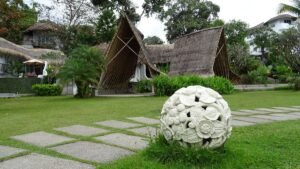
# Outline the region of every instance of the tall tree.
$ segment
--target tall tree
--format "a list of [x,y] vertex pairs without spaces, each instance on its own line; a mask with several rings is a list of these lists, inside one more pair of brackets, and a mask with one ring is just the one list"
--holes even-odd
[[279,9],[278,13],[282,13],[287,12],[297,15],[299,18],[300,14],[300,0],[291,0],[292,4],[292,5],[281,3]]
[[[143,5],[147,14],[158,13],[158,17],[165,22],[167,33],[167,40],[171,41],[180,36],[205,28],[210,27],[210,23],[216,19],[220,10],[219,6],[210,1],[204,0],[176,0],[178,1],[170,0],[163,1],[157,1],[160,3],[155,3],[155,5]],[[147,4],[147,0],[146,3]]]
[[277,36],[277,33],[275,32],[270,28],[266,26],[261,26],[261,27],[254,29],[250,31],[250,35],[253,36],[253,41],[252,39],[251,44],[256,46],[256,47],[260,49],[262,56],[261,54],[261,59],[264,61],[268,60],[267,59],[267,49],[271,47],[272,43],[272,39],[276,36]]
[[270,51],[274,53],[274,55],[276,55],[282,57],[289,66],[295,71],[299,73],[300,73],[300,25],[296,25],[298,26],[295,28],[291,28],[284,31],[280,34],[277,37],[273,43],[272,47]]
[[144,43],[148,45],[162,44],[165,42],[158,37],[156,36],[151,36],[149,37],[148,37],[144,39]]
[[96,24],[96,32],[97,38],[98,38],[100,43],[105,42],[107,42],[106,43],[111,41],[116,31],[117,21],[116,17],[113,11],[108,9],[104,9],[99,16],[99,17]]
[[36,23],[37,19],[37,12],[34,3],[32,7],[30,7],[23,2],[23,0],[0,0],[0,36],[9,40],[16,43],[20,43],[22,40],[23,31],[33,24]]
[[248,30],[249,28],[248,24],[242,21],[236,20],[232,20],[224,25],[226,38],[227,38],[227,44],[230,45],[239,45],[246,46],[247,44],[245,40],[248,34]]
[[126,13],[130,19],[134,22],[136,22],[140,21],[141,17],[137,12],[136,10],[137,8],[132,2],[131,0],[91,0],[92,3],[96,6],[100,7],[100,9],[108,9],[113,10],[119,13],[122,11]]

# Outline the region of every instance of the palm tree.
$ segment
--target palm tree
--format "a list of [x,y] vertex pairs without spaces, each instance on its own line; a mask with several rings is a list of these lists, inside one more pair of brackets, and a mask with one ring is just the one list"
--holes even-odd
[[290,5],[282,3],[280,5],[278,13],[282,13],[287,12],[297,15],[299,18],[300,16],[300,0],[291,0],[292,4],[293,5]]

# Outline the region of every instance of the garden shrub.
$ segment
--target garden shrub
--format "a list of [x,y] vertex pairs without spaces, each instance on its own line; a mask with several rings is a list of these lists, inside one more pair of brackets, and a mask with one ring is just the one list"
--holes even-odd
[[32,86],[32,89],[37,96],[57,96],[61,95],[62,91],[62,87],[60,85],[52,84],[36,84]]
[[142,80],[142,81],[135,83],[133,89],[134,87],[134,91],[140,93],[145,93],[152,92],[152,81],[150,80]]
[[295,90],[300,90],[300,77],[299,77],[297,78],[296,78],[294,82],[294,86]]
[[155,94],[159,96],[168,96],[172,95],[175,91],[183,87],[186,87],[194,85],[200,85],[202,86],[211,88],[217,91],[221,94],[230,94],[233,92],[234,88],[232,83],[228,80],[224,78],[220,77],[210,77],[206,78],[200,77],[196,75],[192,75],[180,76],[170,77],[163,75],[159,76],[158,76],[153,79],[153,83],[155,90]]
[[269,69],[265,66],[259,66],[257,70],[250,71],[248,74],[244,75],[241,76],[242,80],[242,83],[249,84],[266,84],[268,80],[268,74],[270,73]]
[[282,82],[287,82],[289,77],[293,76],[293,72],[291,68],[287,66],[283,65],[278,65],[280,66],[276,66],[274,71],[273,73],[276,79],[277,77],[279,81]]

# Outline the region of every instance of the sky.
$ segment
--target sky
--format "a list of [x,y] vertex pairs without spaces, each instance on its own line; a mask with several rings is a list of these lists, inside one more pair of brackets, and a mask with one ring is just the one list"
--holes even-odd
[[[219,18],[227,22],[231,20],[241,20],[249,24],[250,28],[264,22],[277,15],[278,8],[280,3],[284,3],[289,4],[290,0],[210,0],[220,6]],[[137,26],[145,36],[145,37],[150,36],[158,36],[166,42],[165,32],[164,30],[165,28],[163,23],[154,16],[150,18],[143,17]],[[132,0],[136,6],[141,7],[143,0]],[[45,3],[45,0],[34,0],[35,1],[41,3]],[[138,8],[138,13],[141,13],[142,8]],[[33,0],[30,0],[25,0],[25,2],[29,2]]]

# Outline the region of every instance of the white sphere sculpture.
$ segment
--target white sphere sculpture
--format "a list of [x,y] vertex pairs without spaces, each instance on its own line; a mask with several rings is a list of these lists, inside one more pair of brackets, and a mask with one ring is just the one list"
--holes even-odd
[[230,136],[232,128],[231,125],[231,111],[227,103],[219,93],[209,88],[198,86],[191,86],[186,88],[182,88],[176,91],[166,102],[163,107],[161,114],[161,131],[167,141],[179,141],[180,145],[186,146],[190,145],[202,148],[212,148],[210,149],[221,147]]

